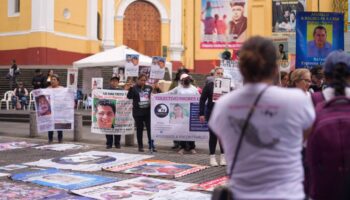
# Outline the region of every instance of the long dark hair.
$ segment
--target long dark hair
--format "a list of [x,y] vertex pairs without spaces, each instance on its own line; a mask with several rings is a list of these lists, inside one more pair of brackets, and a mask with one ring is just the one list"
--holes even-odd
[[331,73],[327,74],[326,73],[326,78],[330,78],[331,79],[330,86],[334,88],[335,92],[334,95],[337,96],[345,96],[345,89],[347,85],[347,79],[349,78],[350,74],[348,70],[348,67],[346,63],[336,63]]

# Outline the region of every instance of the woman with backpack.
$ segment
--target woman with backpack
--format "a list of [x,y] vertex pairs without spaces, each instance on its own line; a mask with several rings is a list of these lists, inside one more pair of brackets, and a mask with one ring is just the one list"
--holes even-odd
[[350,197],[345,194],[350,188],[349,182],[350,174],[350,86],[350,55],[342,51],[334,51],[328,55],[323,67],[327,87],[323,91],[312,94],[312,99],[316,108],[316,120],[311,133],[308,138],[307,149],[307,162],[310,173],[309,194],[312,199],[349,199]]

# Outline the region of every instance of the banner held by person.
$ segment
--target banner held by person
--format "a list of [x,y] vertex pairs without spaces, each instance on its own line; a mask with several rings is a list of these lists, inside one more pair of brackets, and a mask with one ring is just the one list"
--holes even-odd
[[231,79],[227,78],[215,78],[214,83],[213,98],[213,102],[216,102],[219,98],[225,94],[229,93],[231,89]]
[[157,56],[159,57],[154,57],[152,58],[152,62],[150,74],[150,78],[152,79],[156,79],[160,80],[164,79],[165,71],[165,58],[161,57]]

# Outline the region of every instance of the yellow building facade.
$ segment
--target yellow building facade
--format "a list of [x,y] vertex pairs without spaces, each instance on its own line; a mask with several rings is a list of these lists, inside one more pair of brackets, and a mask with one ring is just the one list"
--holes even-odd
[[[43,67],[54,65],[72,65],[72,62],[101,51],[122,45],[126,45],[144,54],[151,56],[163,56],[173,63],[173,70],[181,66],[185,66],[195,72],[202,73],[207,73],[213,66],[218,64],[219,56],[226,48],[201,48],[201,34],[203,27],[201,16],[203,12],[203,0],[75,0],[0,0],[0,65],[9,65],[12,59],[16,59],[19,65],[39,65]],[[277,36],[272,31],[272,0],[245,0],[244,8],[247,20],[246,37],[260,35],[270,37]],[[306,0],[306,11],[314,11],[331,12],[333,8],[333,0]],[[243,0],[222,0],[231,2]],[[293,36],[293,32],[284,36]]]

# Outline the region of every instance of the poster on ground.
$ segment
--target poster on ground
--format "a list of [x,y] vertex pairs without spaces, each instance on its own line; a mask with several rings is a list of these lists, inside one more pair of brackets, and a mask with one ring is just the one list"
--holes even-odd
[[222,96],[230,92],[231,88],[231,79],[227,78],[215,78],[214,81],[213,98],[212,96],[213,102],[215,102]]
[[176,140],[187,141],[208,140],[208,127],[206,123],[201,123],[199,120],[199,95],[175,95],[161,94],[151,95],[151,128],[152,136],[156,139],[167,139]]
[[195,185],[191,183],[185,183],[173,181],[157,179],[145,177],[139,177],[137,178],[130,179],[108,184],[97,186],[79,190],[73,190],[72,192],[79,195],[102,200],[117,199],[126,199],[135,200],[133,199],[142,200],[148,200],[157,198],[161,198],[167,195],[170,195],[174,193],[179,191],[183,191],[187,188]]
[[103,89],[103,78],[99,77],[93,77],[91,82],[92,86],[91,84],[91,90],[102,89]]
[[92,107],[92,119],[91,132],[99,134],[112,134],[119,135],[134,134],[134,120],[132,116],[132,100],[126,98],[127,91],[121,90],[93,90],[92,96],[93,100]]
[[96,175],[90,174],[85,174],[74,172],[70,172],[64,171],[57,169],[52,168],[50,169],[33,171],[15,174],[11,176],[12,180],[20,181],[29,182],[44,186],[52,187],[60,189],[69,190],[80,189],[108,183],[118,181],[118,179]]
[[330,52],[336,50],[344,50],[344,14],[340,13],[318,12],[300,12],[297,16],[296,46],[296,67],[312,68],[313,66],[320,65],[324,63],[325,59]]
[[198,192],[188,191],[176,191],[171,193],[170,193],[162,195],[163,196],[158,196],[154,198],[151,199],[153,200],[211,200],[212,195],[210,194]]
[[201,20],[200,33],[200,48],[205,49],[224,49],[226,48],[238,50],[247,37],[247,32],[248,0],[201,0],[201,10],[199,18]]
[[180,177],[197,172],[204,169],[209,168],[206,166],[191,164],[178,163],[162,160],[144,160],[120,166],[114,166],[103,168],[105,171],[132,174],[136,174],[146,176],[162,177],[169,178],[176,178]]
[[38,144],[28,143],[24,141],[20,141],[22,142],[12,142],[0,143],[0,151],[4,151],[9,150],[25,148],[30,147],[36,146]]
[[33,148],[43,150],[62,151],[73,150],[80,149],[84,147],[83,145],[75,144],[71,144],[67,143],[65,144],[54,144],[39,146]]
[[42,159],[38,161],[25,163],[23,164],[32,166],[41,167],[53,168],[74,170],[83,171],[101,171],[102,167],[122,165],[128,163],[150,158],[154,156],[150,155],[129,154],[125,153],[117,153],[98,151],[90,151],[81,153],[64,156],[51,159]]
[[73,130],[74,126],[74,90],[67,88],[59,88],[55,89],[38,89],[33,91],[34,101],[35,99],[36,116],[37,126],[38,132],[54,131],[59,130]]
[[306,10],[306,0],[272,0],[272,31],[275,32],[295,32],[296,24],[296,17],[297,13],[302,12]]
[[78,86],[78,69],[72,68],[68,68],[67,71],[67,88],[70,88],[74,90],[75,91],[77,90]]
[[0,169],[1,170],[9,171],[21,169],[27,168],[28,166],[17,164],[10,164],[12,165],[1,166]]
[[68,193],[64,191],[59,194],[46,197],[43,199],[41,200],[93,200],[92,198],[84,197],[76,195],[68,194]]
[[230,60],[221,60],[220,63],[220,67],[224,69],[224,78],[227,78],[231,79],[231,88],[233,89],[237,89],[242,87],[243,85],[243,78],[240,72],[238,65],[238,61]]
[[201,191],[212,192],[214,191],[215,187],[220,186],[226,185],[228,181],[228,177],[226,176],[222,176],[224,177],[220,177],[213,180],[208,181],[201,183],[189,188],[189,190]]
[[137,77],[139,74],[139,55],[137,54],[127,54],[126,56],[125,69],[125,76],[128,77]]

